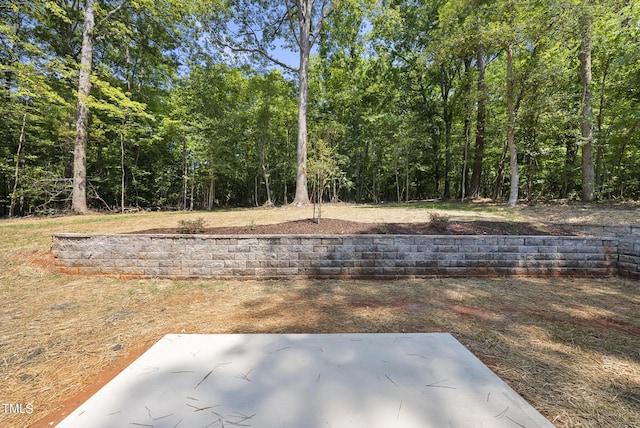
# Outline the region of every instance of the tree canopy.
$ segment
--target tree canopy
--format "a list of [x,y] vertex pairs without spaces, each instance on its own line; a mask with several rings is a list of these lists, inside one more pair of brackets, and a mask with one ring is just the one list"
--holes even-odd
[[[233,1],[199,0],[20,0],[0,3],[0,216],[16,216],[72,209],[85,213],[75,202],[84,195],[87,209],[121,211],[133,208],[212,209],[217,206],[307,203],[306,197],[337,201],[373,202],[442,199],[492,198],[513,205],[524,199],[640,199],[640,3],[615,0],[502,0],[478,1],[447,0]],[[294,51],[300,60],[291,65],[285,51]],[[79,175],[78,162],[84,162],[84,175]]]

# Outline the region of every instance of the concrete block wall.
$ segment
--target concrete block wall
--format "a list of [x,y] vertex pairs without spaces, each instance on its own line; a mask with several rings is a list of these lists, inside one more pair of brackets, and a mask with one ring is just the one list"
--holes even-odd
[[617,267],[619,276],[627,278],[640,279],[640,225],[616,225],[610,226],[606,225],[584,224],[558,224],[557,226],[566,230],[570,230],[579,233],[583,233],[596,236],[608,237],[617,241],[618,259]]
[[622,277],[636,279],[640,279],[640,225],[635,225],[630,227],[630,229],[628,233],[617,235],[619,241],[618,246],[618,274]]
[[52,249],[58,268],[62,271],[75,274],[113,274],[138,277],[196,278],[391,278],[408,278],[446,276],[612,276],[618,273],[618,240],[610,237],[578,236],[565,237],[551,236],[450,236],[364,235],[230,235],[222,236],[200,235],[103,235],[59,234],[53,236]]

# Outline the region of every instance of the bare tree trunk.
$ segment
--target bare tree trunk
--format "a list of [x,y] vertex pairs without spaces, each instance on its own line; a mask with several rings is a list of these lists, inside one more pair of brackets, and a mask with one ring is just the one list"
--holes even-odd
[[261,170],[263,178],[265,184],[265,188],[267,197],[267,201],[265,203],[268,207],[273,205],[271,194],[270,183],[270,175],[269,170],[266,164],[266,157],[265,153],[266,149],[266,141],[261,144],[260,152],[259,154]]
[[507,99],[508,117],[509,121],[507,131],[507,143],[509,148],[511,173],[510,194],[507,204],[507,206],[512,207],[516,205],[518,200],[518,186],[519,182],[517,158],[517,151],[514,139],[515,125],[516,118],[513,97],[514,76],[513,75],[513,54],[512,45],[508,44],[506,48],[507,52]]
[[192,174],[191,187],[190,202],[190,206],[189,210],[193,212],[194,207],[195,187],[195,166],[196,165],[192,164]]
[[[123,131],[121,128],[120,138],[121,160],[121,212],[124,213],[125,211],[125,177],[126,179],[125,170],[125,157],[124,136]],[[124,129],[124,122],[122,126]]]
[[445,114],[445,174],[444,197],[446,199],[451,199],[451,155],[452,133],[452,125],[453,117],[452,113],[448,107]]
[[11,195],[11,199],[9,213],[9,217],[13,217],[16,203],[16,196],[19,180],[19,168],[21,156],[22,149],[25,137],[25,131],[27,114],[25,111],[23,118],[21,129],[19,137],[19,142],[16,154],[15,164],[14,179],[13,187]]
[[213,205],[215,202],[215,176],[212,170],[212,174],[210,178],[209,190],[208,195],[208,199],[207,208],[209,211],[213,209]]
[[76,136],[74,144],[74,148],[72,206],[73,211],[77,214],[86,214],[88,211],[87,207],[86,184],[86,150],[88,138],[88,131],[89,111],[88,104],[91,86],[90,78],[92,65],[93,43],[93,30],[95,25],[94,14],[94,0],[85,0],[84,16],[83,37],[81,56],[81,64],[79,74],[77,109]]
[[592,48],[591,29],[591,24],[590,19],[585,12],[581,19],[582,23],[583,31],[579,54],[580,66],[580,79],[583,87],[581,128],[582,142],[582,199],[586,201],[592,201],[594,198],[594,183],[595,179],[594,162],[593,112],[593,97],[591,87],[592,78],[591,67],[591,52]]
[[410,188],[409,181],[409,174],[410,168],[408,155],[405,160],[405,186],[406,190],[405,197],[405,202],[408,203],[410,198],[409,191],[409,186]]
[[509,117],[509,123],[507,127],[507,144],[509,147],[509,164],[511,167],[511,185],[509,193],[509,199],[507,202],[507,207],[514,207],[518,202],[518,152],[516,149],[516,143],[514,139],[514,134],[516,126],[516,117],[515,108],[513,102],[513,47],[510,43],[507,47],[507,110]]
[[[90,79],[92,68],[93,42],[93,33],[96,27],[94,10],[95,0],[85,0],[84,13],[84,18],[81,55],[81,62],[79,75],[77,109],[76,134],[74,145],[72,204],[72,210],[77,214],[84,214],[88,213],[86,189],[87,184],[86,175],[86,151],[88,139],[89,109],[88,105],[91,87]],[[128,0],[123,0],[120,4],[109,12],[99,23],[98,27],[121,10],[126,7]]]
[[471,132],[473,108],[472,100],[468,97],[466,104],[466,114],[464,124],[464,131],[465,139],[463,157],[463,161],[461,177],[461,202],[464,202],[467,195],[467,181],[468,173],[469,155],[471,148]]
[[356,145],[355,150],[355,184],[356,188],[355,199],[356,203],[360,203],[362,198],[362,187],[361,168],[361,143],[359,133],[359,114],[354,114],[353,131],[353,137]]
[[187,209],[187,204],[188,182],[188,175],[187,152],[187,143],[186,138],[183,138],[183,148],[182,153],[183,157],[182,162],[183,160],[183,182],[182,191],[183,195],[182,202],[182,209],[185,210]]
[[485,80],[486,58],[486,52],[482,42],[478,47],[477,57],[478,77],[478,82],[477,86],[478,90],[477,119],[476,128],[475,149],[473,161],[472,173],[470,191],[470,196],[473,198],[479,197],[480,193],[482,166],[484,154],[485,132],[485,124],[486,112],[485,103],[486,89]]
[[307,118],[308,96],[308,80],[309,58],[312,45],[311,40],[311,25],[312,19],[313,1],[300,1],[298,7],[298,13],[300,32],[298,43],[300,48],[299,81],[298,114],[297,168],[296,175],[296,190],[293,204],[299,206],[304,206],[309,204],[309,199],[307,185]]
[[[284,186],[283,190],[284,194],[283,200],[285,205],[289,204],[288,203],[288,196],[287,175],[288,169],[287,167],[287,163],[286,156],[283,162],[283,182]],[[286,148],[287,148],[286,152],[289,153],[290,139],[289,134],[289,130],[287,127],[286,132]]]
[[494,187],[492,197],[493,201],[495,201],[502,196],[503,178],[504,168],[504,164],[505,164],[508,151],[508,145],[506,141],[505,141],[502,152],[500,160],[498,166],[494,183]]
[[[596,123],[597,134],[602,140],[606,139],[602,137],[604,114],[606,102],[606,88],[607,80],[612,60],[612,56],[608,55],[603,67],[602,77],[599,102],[598,114]],[[604,152],[601,144],[599,144],[596,151],[595,170],[595,186],[600,188],[604,181],[602,172],[603,168],[603,160]]]

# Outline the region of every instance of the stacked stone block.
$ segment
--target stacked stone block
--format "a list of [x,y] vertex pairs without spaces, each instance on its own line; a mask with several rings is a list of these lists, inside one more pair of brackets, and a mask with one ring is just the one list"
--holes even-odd
[[[619,240],[612,237],[578,236],[478,236],[368,235],[144,235],[96,235],[58,234],[53,237],[52,249],[58,268],[67,273],[118,275],[137,277],[194,278],[338,278],[342,279],[387,278],[391,279],[448,276],[611,276],[619,273]],[[623,267],[633,277],[638,271],[639,234],[623,244],[628,258]]]
[[618,274],[622,277],[636,279],[640,279],[640,226],[631,226],[629,232],[625,234],[618,235],[619,242],[618,247]]

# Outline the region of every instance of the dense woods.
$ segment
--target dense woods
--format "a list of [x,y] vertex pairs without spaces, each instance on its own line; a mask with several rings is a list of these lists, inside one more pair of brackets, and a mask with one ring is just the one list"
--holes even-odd
[[69,209],[82,213],[89,209],[121,211],[132,208],[211,209],[217,206],[305,203],[305,198],[339,201],[372,202],[489,197],[513,205],[522,200],[565,198],[591,200],[640,198],[640,3],[620,0],[333,0],[244,1],[240,0],[0,0],[0,216],[15,216]]

